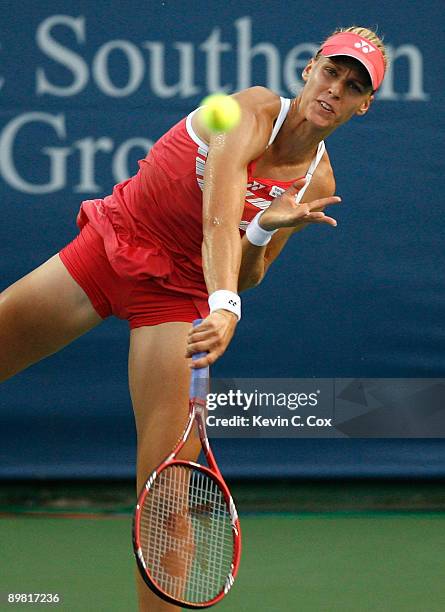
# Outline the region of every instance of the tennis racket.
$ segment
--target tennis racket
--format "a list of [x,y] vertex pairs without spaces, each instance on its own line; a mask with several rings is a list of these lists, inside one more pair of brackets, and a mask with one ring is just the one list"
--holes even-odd
[[[133,519],[133,546],[139,571],[148,586],[159,596],[165,600],[183,607],[194,609],[210,607],[222,599],[232,587],[238,569],[241,549],[241,537],[239,521],[235,505],[216,463],[208,441],[205,423],[209,368],[192,369],[190,390],[188,422],[175,448],[148,478],[139,496]],[[197,426],[208,468],[195,462],[175,459],[191,434],[195,422]],[[202,353],[193,355],[193,360],[202,357]],[[195,320],[193,326],[198,325],[202,320]]]

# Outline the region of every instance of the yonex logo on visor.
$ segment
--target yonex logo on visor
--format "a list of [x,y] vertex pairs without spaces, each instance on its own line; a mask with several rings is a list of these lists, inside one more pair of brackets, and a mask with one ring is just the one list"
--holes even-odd
[[363,40],[359,41],[361,42],[357,42],[354,44],[354,48],[355,47],[362,50],[364,54],[365,53],[371,53],[375,51],[376,51],[376,49],[370,45],[370,44]]

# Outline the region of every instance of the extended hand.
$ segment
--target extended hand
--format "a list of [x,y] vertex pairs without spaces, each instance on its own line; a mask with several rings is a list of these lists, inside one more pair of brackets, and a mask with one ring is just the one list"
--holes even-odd
[[259,219],[259,223],[262,228],[269,231],[284,227],[294,227],[302,223],[325,223],[335,227],[337,224],[336,220],[325,215],[325,213],[319,210],[330,204],[337,204],[341,202],[341,197],[335,196],[318,199],[308,203],[296,203],[295,197],[298,192],[304,185],[306,179],[302,178],[297,181],[280,196],[274,199],[269,207],[263,213]]
[[201,352],[208,352],[207,356],[196,360],[191,363],[191,368],[199,368],[204,367],[213,363],[224,353],[233,336],[238,319],[234,314],[228,311],[221,309],[213,312],[207,317],[197,326],[191,329],[188,335],[187,344],[186,357],[191,357],[194,353]]

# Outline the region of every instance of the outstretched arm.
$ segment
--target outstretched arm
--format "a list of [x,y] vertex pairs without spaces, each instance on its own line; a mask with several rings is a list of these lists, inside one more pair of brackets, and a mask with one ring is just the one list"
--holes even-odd
[[[241,242],[238,229],[243,209],[247,183],[247,167],[249,162],[263,152],[266,147],[274,116],[269,111],[263,113],[261,109],[265,98],[269,109],[275,102],[279,105],[279,97],[262,88],[254,88],[236,96],[242,107],[242,120],[239,126],[230,132],[211,136],[204,176],[203,203],[203,243],[202,248],[203,270],[209,296],[217,291],[224,290],[236,294],[238,290],[238,279],[242,253]],[[225,308],[217,306],[215,310],[198,326],[192,329],[188,339],[187,356],[203,351],[208,353],[206,357],[194,361],[191,367],[202,367],[213,363],[225,350],[233,335],[237,321],[237,316]]]

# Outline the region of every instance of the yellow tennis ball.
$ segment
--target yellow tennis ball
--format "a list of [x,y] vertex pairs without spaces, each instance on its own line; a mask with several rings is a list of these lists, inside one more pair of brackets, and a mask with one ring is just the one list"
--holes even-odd
[[241,118],[241,109],[239,103],[231,96],[223,94],[212,94],[204,99],[201,104],[204,107],[201,114],[204,123],[212,132],[227,132],[234,128],[239,122]]

